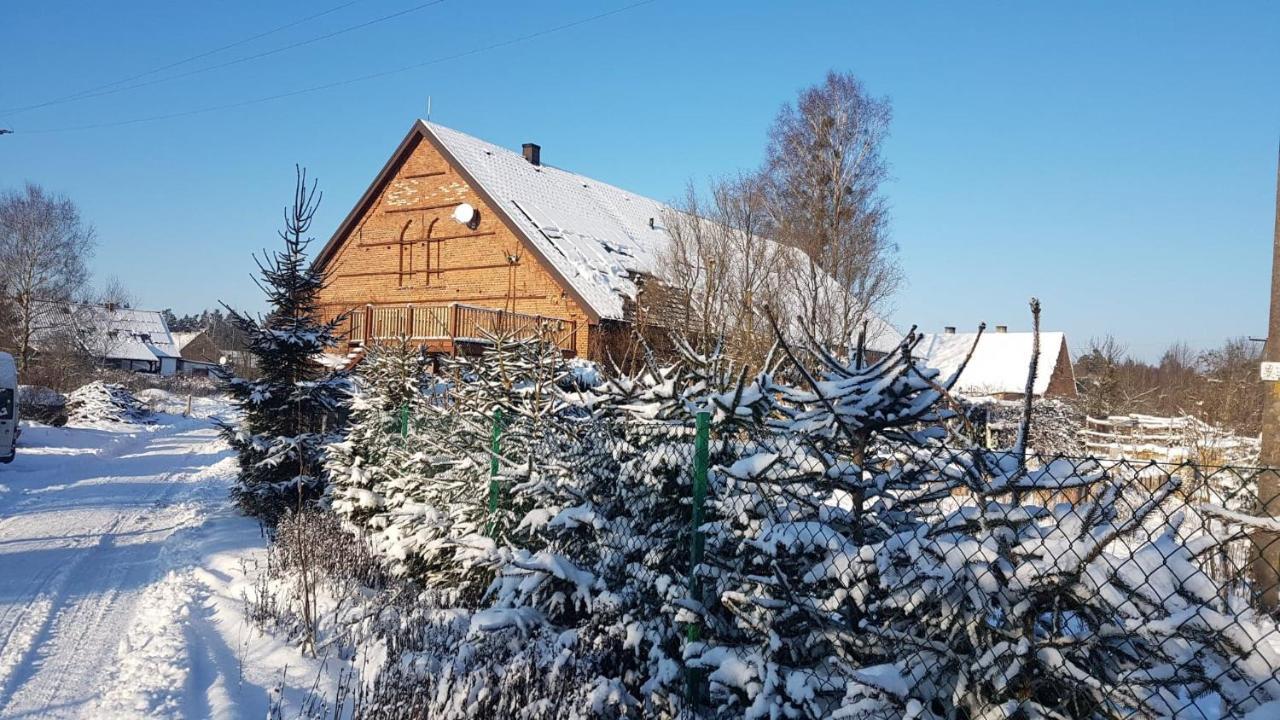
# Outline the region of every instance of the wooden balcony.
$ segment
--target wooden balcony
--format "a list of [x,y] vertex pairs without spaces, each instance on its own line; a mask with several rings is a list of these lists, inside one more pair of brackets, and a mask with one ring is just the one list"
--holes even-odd
[[340,329],[349,352],[358,351],[372,343],[397,340],[403,336],[424,346],[431,352],[450,353],[478,350],[490,343],[489,337],[502,334],[519,339],[530,339],[541,336],[548,337],[568,355],[577,355],[577,325],[575,321],[454,303],[447,305],[368,305],[350,310]]

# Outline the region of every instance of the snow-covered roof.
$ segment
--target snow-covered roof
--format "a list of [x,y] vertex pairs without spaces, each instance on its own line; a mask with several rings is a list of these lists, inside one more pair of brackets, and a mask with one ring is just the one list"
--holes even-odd
[[102,335],[101,346],[102,357],[143,360],[180,357],[178,349],[160,312],[127,308],[108,308],[94,306],[98,319],[94,326],[96,332]]
[[198,337],[203,334],[203,331],[196,331],[192,332],[171,332],[170,334],[176,347],[179,352],[184,349],[187,345]]
[[40,326],[43,334],[69,328],[79,337],[80,341],[94,356],[106,359],[157,361],[163,358],[180,358],[179,350],[171,335],[161,312],[148,310],[69,303],[48,303],[41,310]]
[[[673,209],[665,203],[550,165],[529,163],[521,153],[434,123],[418,121],[409,137],[420,132],[431,137],[496,205],[594,313],[604,319],[625,319],[624,302],[637,296],[636,278],[641,274],[661,277],[660,257],[672,241],[662,220]],[[868,348],[887,351],[901,342],[901,333],[877,316],[870,324]],[[323,259],[344,231],[341,227],[319,257]],[[390,162],[383,172],[388,173],[395,165]],[[355,210],[344,226],[354,219]]]
[[[1025,390],[1031,360],[1034,334],[1030,332],[983,332],[972,358],[954,387],[957,392],[968,395],[1010,393],[1023,394]],[[977,333],[946,333],[942,334],[923,334],[914,354],[925,364],[940,370],[942,378],[949,378],[956,372],[973,346]],[[1067,343],[1064,332],[1041,332],[1040,337],[1041,344],[1033,395],[1043,395],[1048,388],[1060,354]]]
[[636,296],[635,273],[658,274],[660,253],[671,242],[661,222],[669,207],[655,200],[550,165],[529,163],[521,154],[437,124],[423,122],[424,126],[494,199],[498,202],[534,245],[601,317],[622,319],[624,298]]

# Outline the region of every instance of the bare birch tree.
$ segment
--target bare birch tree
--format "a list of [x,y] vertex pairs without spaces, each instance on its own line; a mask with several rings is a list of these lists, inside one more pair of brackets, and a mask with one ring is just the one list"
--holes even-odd
[[26,373],[34,351],[32,342],[39,330],[42,303],[70,301],[84,286],[89,276],[86,260],[93,250],[95,234],[93,228],[84,222],[77,207],[68,198],[48,194],[38,185],[29,183],[20,191],[8,191],[0,195],[0,266],[5,270],[0,275],[0,295],[5,299],[12,321],[4,339],[13,347],[18,358],[20,372]]
[[726,283],[724,264],[717,263],[726,253],[723,235],[708,217],[702,200],[691,184],[677,209],[668,210],[662,219],[670,240],[661,257],[662,281],[667,290],[663,308],[659,315],[659,324],[686,333],[696,345],[703,344],[722,334],[726,319],[721,311],[723,289]]
[[113,275],[108,277],[94,295],[93,301],[97,304],[109,308],[132,308],[136,303],[135,294],[123,282],[118,276]]
[[851,74],[830,72],[822,83],[802,90],[794,105],[784,105],[772,127],[762,182],[767,193],[774,239],[802,252],[788,254],[787,280],[798,314],[809,327],[826,333],[817,339],[836,347],[848,346],[869,313],[881,308],[897,287],[901,276],[887,228],[888,208],[880,189],[889,172],[881,150],[893,115],[888,99],[871,97],[858,79]]
[[761,309],[775,300],[779,285],[779,246],[767,239],[767,211],[762,184],[758,176],[742,175],[713,183],[705,201],[690,186],[683,201],[662,218],[671,241],[661,260],[663,280],[667,290],[669,311],[664,326],[682,332],[699,350],[722,344],[726,353],[745,363],[756,365],[773,342]]
[[703,198],[690,187],[683,201],[663,219],[671,244],[660,263],[666,311],[657,324],[680,330],[704,347],[723,342],[726,353],[750,365],[762,358],[773,342],[761,311],[770,304],[782,320],[784,333],[803,324],[819,334],[817,340],[840,352],[852,346],[864,324],[880,311],[901,280],[893,243],[888,240],[886,202],[879,189],[888,172],[881,150],[892,117],[888,100],[870,97],[853,75],[830,73],[822,83],[803,91],[794,105],[784,105],[772,128],[765,166],[760,171],[715,182]]

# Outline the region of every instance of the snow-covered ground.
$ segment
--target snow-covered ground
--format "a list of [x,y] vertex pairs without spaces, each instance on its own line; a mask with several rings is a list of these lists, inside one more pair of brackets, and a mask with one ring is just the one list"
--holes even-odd
[[255,630],[245,619],[243,598],[265,545],[256,522],[235,514],[227,496],[236,461],[208,419],[160,414],[153,425],[120,424],[58,428],[25,426],[17,461],[0,468],[0,718],[119,717],[264,718],[276,692],[293,708],[317,680],[323,693],[337,669],[298,654],[290,645]]

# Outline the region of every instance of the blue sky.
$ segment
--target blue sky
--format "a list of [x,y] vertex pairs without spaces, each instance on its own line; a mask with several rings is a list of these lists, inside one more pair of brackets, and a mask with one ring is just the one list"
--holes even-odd
[[[832,3],[655,1],[582,25],[383,77],[268,102],[147,122],[81,129],[251,100],[473,51],[628,5],[626,0],[602,3],[443,1],[328,40],[178,80],[25,111],[13,110],[118,80],[331,8],[344,0],[190,3],[142,0],[128,3],[11,3],[0,12],[0,124],[17,132],[0,137],[0,188],[34,181],[73,197],[100,233],[95,271],[120,277],[144,305],[192,312],[221,300],[252,309],[262,304],[250,278],[252,251],[271,245],[298,161],[319,178],[326,197],[315,227],[318,244],[327,238],[432,96],[434,120],[500,144],[541,143],[544,160],[665,200],[677,197],[685,184],[757,165],[777,107],[832,68],[851,71],[893,102],[895,118],[887,150],[894,180],[885,187],[907,282],[895,298],[892,319],[900,326],[1028,325],[1026,298],[1041,297],[1046,328],[1066,330],[1076,352],[1092,337],[1113,333],[1140,356],[1152,357],[1174,339],[1208,347],[1230,336],[1264,334],[1280,123],[1280,3]],[[298,42],[422,4],[422,0],[363,0],[278,33],[138,81],[189,71]]]

